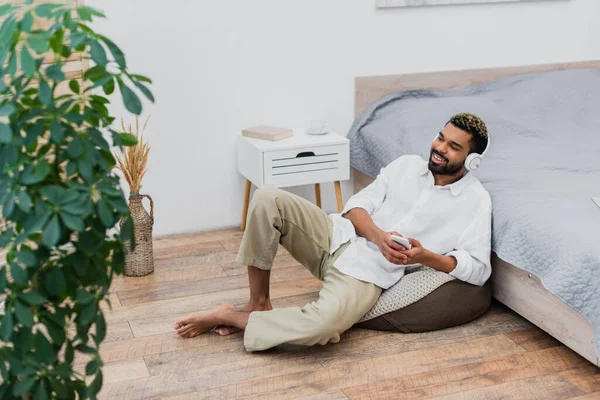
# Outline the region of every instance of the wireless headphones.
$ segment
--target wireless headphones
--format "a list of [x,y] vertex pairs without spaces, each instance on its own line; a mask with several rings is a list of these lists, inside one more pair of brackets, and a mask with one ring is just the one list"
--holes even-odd
[[[469,171],[473,171],[477,169],[481,166],[483,157],[487,152],[490,147],[491,139],[489,133],[488,134],[486,147],[482,154],[476,153],[470,153],[467,157],[464,163],[465,168]],[[435,137],[434,141],[438,139],[439,134]]]

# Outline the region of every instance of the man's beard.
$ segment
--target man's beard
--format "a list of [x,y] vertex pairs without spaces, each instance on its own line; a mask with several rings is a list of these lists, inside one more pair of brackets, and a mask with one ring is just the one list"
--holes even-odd
[[[464,163],[450,164],[447,158],[432,149],[431,149],[429,161],[428,166],[429,170],[434,174],[439,175],[451,175],[455,174],[461,170]],[[432,157],[434,153],[443,158],[447,163],[440,165],[433,162]]]

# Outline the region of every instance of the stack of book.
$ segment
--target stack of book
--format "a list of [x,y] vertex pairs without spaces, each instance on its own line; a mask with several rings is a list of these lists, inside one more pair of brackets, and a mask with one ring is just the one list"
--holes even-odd
[[274,126],[264,125],[256,126],[242,130],[242,136],[259,139],[266,140],[275,141],[287,138],[293,136],[293,130],[291,129],[278,127]]

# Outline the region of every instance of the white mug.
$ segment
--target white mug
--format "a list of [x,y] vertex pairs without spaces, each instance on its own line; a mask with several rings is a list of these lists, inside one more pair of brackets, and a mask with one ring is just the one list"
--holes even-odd
[[323,120],[311,120],[310,123],[310,127],[309,131],[311,132],[320,133],[324,132],[327,128],[327,121]]

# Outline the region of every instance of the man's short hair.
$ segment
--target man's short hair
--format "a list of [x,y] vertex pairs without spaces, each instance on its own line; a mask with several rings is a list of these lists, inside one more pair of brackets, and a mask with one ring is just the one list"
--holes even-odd
[[472,136],[471,145],[471,152],[475,152],[482,154],[486,149],[488,141],[488,131],[484,122],[478,117],[469,113],[458,113],[450,118],[449,123],[451,123],[458,128],[471,134]]

